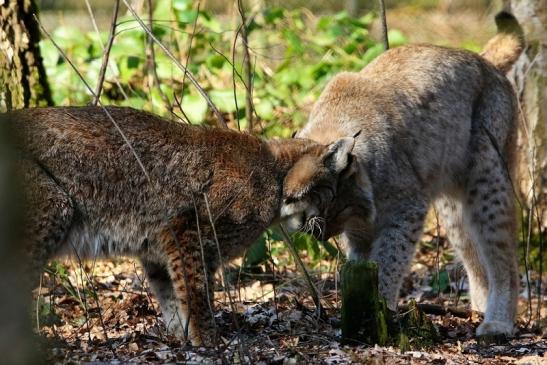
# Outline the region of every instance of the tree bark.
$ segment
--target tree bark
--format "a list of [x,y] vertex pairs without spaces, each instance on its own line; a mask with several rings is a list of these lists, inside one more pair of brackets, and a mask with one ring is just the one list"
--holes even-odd
[[8,130],[8,125],[0,114],[0,292],[2,296],[0,303],[0,364],[27,365],[41,364],[35,336],[32,332],[31,317],[31,291],[28,280],[24,279],[28,273],[24,270],[30,266],[24,262],[25,250],[21,237],[23,215],[22,198],[19,181],[16,177],[16,151],[9,145],[13,140],[13,136]]
[[341,268],[341,287],[342,297],[341,320],[342,338],[344,342],[358,342],[362,341],[372,344],[386,345],[389,341],[388,328],[388,312],[384,301],[380,298],[378,288],[378,267],[376,263],[368,261],[349,261]]
[[34,0],[0,0],[0,85],[4,85],[0,92],[0,109],[15,109],[34,106],[54,105],[40,53],[39,45],[40,35],[38,25],[33,16],[38,13]]
[[547,2],[543,0],[504,0],[505,10],[513,14],[518,21],[523,31],[527,47],[508,76],[513,81],[522,106],[522,113],[519,125],[519,151],[518,184],[530,215],[536,218],[531,222],[534,227],[542,226],[543,229],[547,228],[547,100],[547,55],[546,51],[547,43],[547,33],[544,28],[547,23]]

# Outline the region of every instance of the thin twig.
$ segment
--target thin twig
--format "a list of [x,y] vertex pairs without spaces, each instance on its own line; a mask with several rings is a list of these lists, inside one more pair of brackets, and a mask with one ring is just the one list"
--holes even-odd
[[[230,292],[229,284],[226,277],[225,273],[225,269],[219,242],[216,230],[212,213],[210,207],[207,194],[203,192],[203,196],[207,212],[213,235],[214,240],[216,245],[220,268],[224,291],[228,298],[232,314],[232,319],[237,332],[239,334],[241,330],[236,314],[236,307]],[[242,341],[238,342],[240,350],[241,352],[243,345]],[[246,353],[246,347],[242,352]]]
[[110,52],[112,47],[115,36],[119,9],[119,0],[116,0],[113,13],[109,37],[107,44],[103,51],[103,58],[99,74],[98,82],[96,88],[91,104],[96,106],[99,101],[101,95],[106,72],[109,61]]
[[326,313],[323,308],[321,303],[319,294],[305,265],[299,256],[297,251],[289,235],[285,229],[283,225],[279,224],[280,230],[284,240],[297,264],[300,270],[304,275],[311,295],[315,305],[318,316],[319,317],[323,316]]
[[[236,45],[239,34],[241,30],[242,24],[237,28],[235,35],[232,46],[232,50],[231,54],[232,58],[232,62],[230,63],[232,67],[232,78],[233,94],[236,112],[236,117],[238,130],[241,130],[240,126],[239,107],[237,99],[237,86],[235,76],[238,73],[235,66],[235,57]],[[244,84],[244,80],[240,77],[240,78]]]
[[[157,72],[156,63],[154,44],[153,40],[147,34],[147,41],[148,45],[147,52],[147,69],[152,76],[151,78],[149,77],[148,87],[150,91],[156,86],[158,91],[167,111],[173,115],[178,118],[176,114],[172,112],[172,107],[170,102],[167,96],[161,88],[159,77]],[[152,0],[148,0],[149,24],[150,29],[154,28],[153,27],[153,11]]]
[[[87,7],[92,24],[97,36],[100,45],[104,53],[105,46],[103,41],[102,41],[100,32],[98,27],[96,21],[93,11],[90,4],[89,5],[89,0],[85,0],[86,6]],[[125,100],[128,100],[129,98],[118,78],[116,75],[116,71],[109,62],[108,65],[113,75],[114,81]],[[116,33],[117,36],[120,33]]]
[[379,0],[380,17],[382,29],[383,44],[384,50],[388,50],[389,48],[388,30],[387,23],[386,15],[385,6],[384,0]]
[[238,9],[241,19],[242,24],[241,25],[240,31],[243,49],[243,64],[245,76],[246,102],[245,116],[246,116],[248,131],[252,133],[253,127],[253,123],[252,80],[252,76],[251,63],[248,44],[248,38],[246,18],[244,9],[241,0],[238,0],[237,3]]
[[199,214],[195,200],[194,196],[192,194],[192,200],[194,208],[196,220],[196,226],[199,244],[200,244],[200,250],[202,263],[203,267],[206,295],[208,304],[208,308],[210,312],[211,318],[212,318],[215,330],[215,335],[217,331],[216,323],[212,306],[213,301],[210,296],[210,292],[211,288],[209,288],[209,281],[207,265],[205,255],[204,247],[199,220]]
[[[189,35],[188,47],[186,55],[185,66],[184,64],[185,69],[187,69],[189,64],[191,54],[193,39],[194,39],[197,26],[197,24],[200,12],[200,7],[201,3],[202,2],[198,1],[196,12],[196,16],[194,20],[192,31]],[[186,78],[186,73],[184,73],[181,88],[181,95],[183,95],[184,91],[185,84]]]
[[218,109],[211,99],[207,93],[201,86],[190,71],[181,64],[181,63],[163,43],[157,39],[149,28],[142,20],[131,5],[127,0],[123,0],[124,3],[140,25],[143,30],[152,38],[165,53],[175,64],[182,72],[186,74],[189,79],[195,87],[199,93],[206,101],[209,106],[217,118],[218,124],[224,128],[228,128],[228,127],[222,114]]
[[[113,124],[118,132],[121,136],[124,141],[124,143],[128,146],[135,158],[147,180],[150,184],[150,177],[140,158],[137,153],[134,149],[127,137],[118,124],[114,119],[108,110],[102,104],[98,98],[98,103],[109,119]],[[84,84],[88,91],[92,96],[96,96],[93,90],[89,84],[81,74],[77,68],[69,58],[65,54],[58,44],[54,40],[50,34],[43,26],[35,14],[34,13],[34,17],[40,26],[41,29],[48,38],[59,52],[64,59],[71,67],[76,73],[80,79]]]
[[[184,68],[187,69],[190,60],[190,56],[192,48],[192,45],[196,30],[197,26],[197,22],[199,17],[200,11],[200,2],[198,2],[196,18],[195,18],[193,26],[192,31],[189,35],[188,47],[186,57]],[[174,101],[179,110],[186,120],[187,124],[192,124],[189,118],[184,111],[182,107],[182,98],[183,98],[186,79],[186,73],[184,73],[180,92],[181,96],[180,100],[175,92],[173,92]]]

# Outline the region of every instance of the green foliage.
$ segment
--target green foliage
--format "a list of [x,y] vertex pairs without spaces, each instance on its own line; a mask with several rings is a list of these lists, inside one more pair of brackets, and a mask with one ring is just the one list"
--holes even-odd
[[432,288],[432,292],[436,294],[449,292],[450,286],[450,280],[448,272],[446,269],[443,269],[438,272],[433,273],[431,280],[430,285]]
[[[371,38],[368,29],[374,18],[371,13],[356,19],[343,12],[316,18],[304,10],[289,10],[276,7],[264,9],[254,17],[248,26],[249,43],[253,67],[253,102],[264,136],[289,137],[293,131],[303,124],[307,115],[306,109],[316,100],[328,80],[339,71],[358,71],[383,51],[381,44]],[[245,127],[245,86],[242,80],[242,44],[238,42],[232,55],[236,24],[230,18],[213,16],[202,10],[198,12],[194,2],[190,0],[155,1],[152,32],[184,64],[189,56],[188,69],[194,74],[220,111],[226,115],[232,128]],[[214,118],[206,102],[161,49],[155,45],[155,65],[160,87],[155,83],[148,50],[149,44],[147,35],[131,16],[118,18],[117,34],[111,52],[102,97],[103,104],[123,105],[151,111],[161,115],[170,116],[170,109],[183,116],[175,102],[175,94],[181,103],[185,118],[195,124],[207,123],[214,124]],[[93,89],[102,63],[103,45],[107,43],[108,33],[83,32],[76,28],[62,26],[53,31],[53,37]],[[86,105],[92,98],[79,78],[48,39],[41,41],[41,49],[56,105]],[[294,243],[299,250],[306,251],[312,265],[317,265],[323,258],[339,256],[337,248],[329,242],[320,242],[307,235],[302,234],[294,236]],[[280,235],[273,231],[268,231],[248,250],[243,266],[250,267],[264,263],[269,257],[267,242],[282,242]],[[55,268],[69,293],[77,298],[77,294],[60,266]],[[396,30],[391,30],[389,34],[392,47],[406,42],[406,38]],[[283,244],[273,246],[272,251],[284,250]],[[147,16],[142,13],[141,18],[148,22]]]
[[[281,8],[267,8],[253,17],[248,27],[249,43],[253,67],[253,104],[265,136],[287,137],[304,122],[307,114],[306,109],[318,96],[327,81],[337,72],[359,70],[383,51],[381,45],[369,36],[368,28],[373,19],[372,13],[356,19],[343,12],[316,18],[304,10],[288,10]],[[239,40],[232,55],[236,24],[233,19],[213,16],[205,11],[198,11],[192,0],[174,0],[170,1],[157,1],[153,13],[153,33],[184,64],[189,56],[188,67],[230,122],[232,128],[245,125],[245,86],[242,80],[242,44]],[[155,45],[155,65],[161,90],[154,81],[148,49],[148,36],[131,16],[119,18],[117,33],[111,53],[102,98],[103,103],[130,106],[169,116],[171,110],[182,116],[174,100],[175,94],[181,102],[184,115],[193,123],[214,123],[213,116],[204,100],[174,64],[159,47]],[[108,33],[83,32],[76,28],[62,26],[53,31],[53,37],[91,86],[95,87],[102,61],[103,46],[108,40]],[[41,46],[44,62],[53,91],[56,105],[82,105],[88,103],[91,97],[82,82],[49,40],[43,40]],[[393,29],[389,35],[393,46],[406,42],[405,36]],[[141,14],[142,18],[148,22],[147,15]],[[196,30],[192,37],[194,22]]]

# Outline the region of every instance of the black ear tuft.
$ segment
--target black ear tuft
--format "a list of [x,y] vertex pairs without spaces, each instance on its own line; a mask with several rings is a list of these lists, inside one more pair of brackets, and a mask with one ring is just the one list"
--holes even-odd
[[329,145],[327,152],[324,158],[324,163],[327,165],[337,173],[339,173],[345,169],[348,164],[350,160],[350,155],[353,149],[354,145],[354,137],[344,137]]
[[297,130],[293,132],[291,136],[292,140],[293,139],[295,138],[297,133],[299,132]]

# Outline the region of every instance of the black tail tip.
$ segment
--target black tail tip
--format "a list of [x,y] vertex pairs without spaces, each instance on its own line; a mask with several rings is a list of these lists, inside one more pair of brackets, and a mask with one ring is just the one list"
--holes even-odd
[[499,12],[495,17],[496,27],[497,25],[498,32],[507,33],[512,33],[520,36],[524,35],[522,29],[515,16],[507,11],[504,10]]

